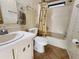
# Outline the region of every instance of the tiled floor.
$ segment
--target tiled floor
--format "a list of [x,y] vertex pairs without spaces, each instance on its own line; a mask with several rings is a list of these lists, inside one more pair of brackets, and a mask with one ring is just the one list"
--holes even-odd
[[69,56],[66,50],[64,49],[59,48],[51,45],[47,45],[45,48],[45,50],[46,52],[42,54],[38,53],[39,52],[34,51],[34,59],[69,59]]

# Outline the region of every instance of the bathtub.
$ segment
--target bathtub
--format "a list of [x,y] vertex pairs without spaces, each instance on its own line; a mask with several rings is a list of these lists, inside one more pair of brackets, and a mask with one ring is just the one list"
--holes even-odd
[[47,37],[48,44],[56,46],[60,48],[67,49],[66,43],[67,45],[67,40],[59,39],[61,38],[51,37],[47,36],[46,39]]

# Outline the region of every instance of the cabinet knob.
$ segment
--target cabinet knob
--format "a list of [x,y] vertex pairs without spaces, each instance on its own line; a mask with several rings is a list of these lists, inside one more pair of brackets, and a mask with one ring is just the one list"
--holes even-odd
[[24,46],[23,51],[24,53],[26,49],[26,48]]
[[28,44],[28,49],[30,46],[30,44]]
[[[24,47],[23,50],[24,53],[26,51],[26,47]],[[27,47],[28,47],[29,49],[30,45],[29,43]]]

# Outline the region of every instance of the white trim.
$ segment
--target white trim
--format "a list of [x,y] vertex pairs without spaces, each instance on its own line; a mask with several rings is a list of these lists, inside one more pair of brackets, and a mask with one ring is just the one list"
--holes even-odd
[[68,50],[69,49],[66,49],[69,56],[69,59],[71,59],[71,55]]

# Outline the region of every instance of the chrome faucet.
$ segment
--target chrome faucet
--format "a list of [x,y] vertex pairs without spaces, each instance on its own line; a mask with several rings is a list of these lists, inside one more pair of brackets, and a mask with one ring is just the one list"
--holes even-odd
[[8,28],[7,30],[6,26],[2,26],[0,29],[0,35],[8,34]]

